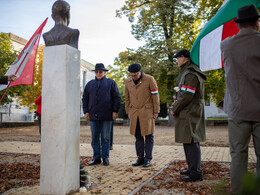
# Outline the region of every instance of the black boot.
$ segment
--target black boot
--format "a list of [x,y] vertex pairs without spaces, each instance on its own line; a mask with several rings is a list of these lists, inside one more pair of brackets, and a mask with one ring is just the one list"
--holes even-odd
[[139,166],[144,164],[144,159],[142,158],[143,159],[138,158],[138,159],[134,164],[133,162],[132,166]]
[[152,161],[148,160],[145,160],[143,164],[143,167],[150,167],[150,162]]
[[101,159],[93,159],[89,164],[89,166],[96,165],[101,163]]
[[179,172],[181,173],[179,174],[184,175],[190,175],[190,171],[188,170],[183,170]]

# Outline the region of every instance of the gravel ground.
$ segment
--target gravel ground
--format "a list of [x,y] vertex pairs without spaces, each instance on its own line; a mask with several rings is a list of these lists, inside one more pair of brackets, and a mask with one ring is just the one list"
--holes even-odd
[[[22,141],[35,142],[39,141],[39,137],[38,126],[29,126],[25,127],[0,128],[0,141]],[[206,134],[207,140],[201,145],[212,146],[228,146],[228,133],[227,126],[207,126],[206,130]],[[164,126],[156,126],[156,130],[154,135],[155,139],[155,145],[170,145],[177,144],[174,140],[174,127]],[[114,125],[114,144],[134,144],[135,140],[134,136],[130,135],[128,126],[118,126]],[[91,143],[91,138],[90,125],[82,126],[81,125],[80,140],[81,143]]]

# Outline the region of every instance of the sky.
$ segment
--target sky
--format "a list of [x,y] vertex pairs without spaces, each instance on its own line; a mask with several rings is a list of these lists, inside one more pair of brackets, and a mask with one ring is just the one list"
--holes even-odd
[[[125,0],[65,0],[71,5],[69,28],[79,29],[80,33],[79,42],[79,49],[81,52],[81,58],[93,64],[99,63],[103,63],[106,67],[113,64],[114,60],[120,52],[124,51],[128,48],[132,48],[135,49],[144,44],[142,41],[137,41],[131,33],[131,24],[125,16],[121,18],[115,18],[116,10],[121,8],[124,4]],[[49,18],[47,23],[42,32],[47,32],[54,26],[54,22],[51,16],[51,8],[55,0],[0,0],[0,32],[12,33],[29,41],[30,38],[43,21],[48,17]],[[40,44],[44,44],[43,38],[41,36]]]

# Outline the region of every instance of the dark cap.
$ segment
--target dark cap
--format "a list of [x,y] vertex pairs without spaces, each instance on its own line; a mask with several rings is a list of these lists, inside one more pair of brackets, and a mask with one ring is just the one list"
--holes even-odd
[[240,8],[238,8],[237,13],[237,19],[234,20],[234,22],[238,23],[251,22],[256,21],[259,17],[260,19],[260,16],[254,4],[250,4],[252,5],[247,5]]
[[97,63],[95,66],[95,70],[91,70],[93,71],[100,70],[108,71],[107,68],[106,70],[103,63]]
[[174,55],[173,58],[182,57],[190,58],[190,54],[189,50],[185,49],[183,49],[181,50]]
[[128,71],[131,73],[135,73],[140,71],[141,69],[141,65],[136,63],[131,64],[128,68]]

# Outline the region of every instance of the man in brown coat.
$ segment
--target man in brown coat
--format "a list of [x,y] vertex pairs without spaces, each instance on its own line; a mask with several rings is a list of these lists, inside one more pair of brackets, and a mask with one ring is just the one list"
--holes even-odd
[[177,97],[172,109],[172,113],[175,118],[175,141],[178,143],[183,143],[184,150],[188,167],[188,169],[180,172],[181,175],[188,175],[182,179],[182,181],[189,182],[199,180],[203,180],[203,174],[201,168],[201,157],[200,142],[205,141],[205,129],[204,106],[204,84],[206,77],[196,65],[194,65],[190,59],[190,53],[187,49],[183,49],[178,52],[173,58],[177,58],[177,63],[180,68],[180,72],[177,80],[175,89],[177,93]]
[[231,160],[231,183],[232,193],[236,193],[240,190],[242,179],[247,172],[248,158],[248,145],[252,135],[255,151],[257,157],[256,170],[258,176],[260,177],[260,51],[260,32],[259,34],[260,25],[259,21],[260,15],[253,4],[239,8],[237,12],[238,16],[236,20],[234,20],[240,30],[237,35],[225,39],[220,46],[223,58],[225,70],[226,91],[224,101],[224,110],[228,115],[228,125]]
[[136,162],[131,165],[136,166],[143,165],[143,167],[149,167],[152,159],[152,153],[154,140],[153,134],[155,130],[155,121],[158,116],[160,109],[160,105],[158,89],[156,81],[153,77],[142,72],[140,64],[134,63],[129,66],[128,70],[130,73],[131,77],[127,78],[125,82],[125,109],[128,116],[130,120],[130,134],[135,135],[136,139],[135,145],[138,158]]

